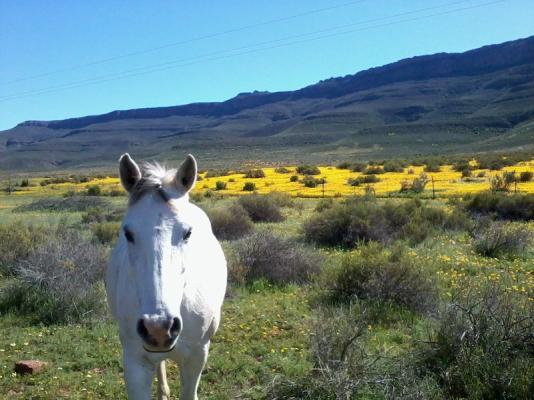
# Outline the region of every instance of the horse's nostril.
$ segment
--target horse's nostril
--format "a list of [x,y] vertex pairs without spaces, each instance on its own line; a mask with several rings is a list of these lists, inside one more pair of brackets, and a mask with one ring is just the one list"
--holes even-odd
[[174,317],[173,320],[172,325],[170,329],[170,332],[172,336],[177,336],[179,333],[181,329],[181,322],[180,318],[176,317]]
[[147,338],[149,334],[149,333],[142,319],[139,319],[137,325],[137,332],[141,337],[142,338]]

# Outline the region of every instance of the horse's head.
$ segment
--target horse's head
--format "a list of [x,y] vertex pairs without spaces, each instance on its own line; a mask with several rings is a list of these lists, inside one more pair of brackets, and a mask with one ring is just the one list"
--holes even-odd
[[136,291],[139,307],[139,313],[136,328],[146,350],[156,352],[170,351],[175,345],[182,328],[182,321],[180,310],[184,291],[187,254],[187,249],[195,234],[193,227],[194,223],[188,211],[189,205],[188,193],[195,184],[197,175],[197,165],[195,160],[190,154],[177,170],[166,170],[156,164],[146,166],[142,171],[127,153],[120,157],[120,177],[123,185],[130,195],[129,205],[122,227],[121,240],[126,241],[130,282],[135,282],[129,290]]

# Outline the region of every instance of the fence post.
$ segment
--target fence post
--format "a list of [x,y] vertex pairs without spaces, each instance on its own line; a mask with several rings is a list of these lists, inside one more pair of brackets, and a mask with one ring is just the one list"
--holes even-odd
[[432,198],[435,199],[435,191],[434,182],[434,178],[431,174],[432,190]]

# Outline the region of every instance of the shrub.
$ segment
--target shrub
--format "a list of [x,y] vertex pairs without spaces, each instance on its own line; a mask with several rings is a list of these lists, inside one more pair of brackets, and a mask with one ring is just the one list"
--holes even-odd
[[499,257],[506,256],[511,257],[524,255],[531,241],[532,234],[527,227],[505,222],[492,222],[477,232],[475,232],[474,245],[476,252],[482,255],[490,257]]
[[65,198],[46,198],[35,201],[29,204],[19,206],[13,209],[14,212],[46,211],[51,212],[58,212],[65,211],[69,212],[86,211],[91,208],[102,208],[109,207],[110,203],[105,200],[98,197],[76,196]]
[[355,247],[361,242],[376,241],[383,243],[387,243],[397,239],[406,239],[413,243],[421,242],[430,234],[433,229],[458,229],[459,227],[456,216],[449,215],[444,210],[425,206],[421,201],[411,200],[400,203],[390,201],[381,205],[371,200],[359,199],[351,199],[343,203],[335,204],[331,207],[313,215],[303,225],[303,230],[306,240],[322,245],[332,246]]
[[317,187],[317,185],[322,184],[324,180],[315,178],[312,176],[307,175],[301,180],[302,184],[306,187],[311,188]]
[[529,182],[533,179],[534,175],[534,173],[531,171],[524,171],[520,173],[519,180],[521,182]]
[[292,198],[288,193],[273,191],[266,195],[268,196],[274,203],[280,207],[292,207],[294,206],[294,202]]
[[254,182],[245,182],[245,183],[243,187],[243,191],[249,191],[251,192],[256,190],[256,186]]
[[314,210],[317,212],[320,212],[330,208],[333,206],[334,202],[332,198],[322,198],[324,199],[320,199],[316,206]]
[[234,203],[228,207],[220,207],[212,209],[208,209],[207,213],[210,220],[213,232],[219,240],[234,240],[242,237],[251,232],[253,228],[253,224],[246,210],[239,203]]
[[424,190],[429,180],[428,181],[428,177],[425,172],[421,173],[419,177],[413,179],[412,182],[408,181],[402,181],[400,191],[401,193],[405,192],[422,193]]
[[336,167],[338,169],[350,169],[351,165],[349,162],[343,162],[339,163]]
[[249,195],[247,196],[243,196],[239,198],[238,203],[245,209],[252,221],[257,222],[282,222],[285,218],[281,212],[280,207],[273,198],[265,195]]
[[329,292],[329,300],[348,303],[355,299],[364,299],[382,302],[392,302],[416,312],[427,313],[435,309],[438,297],[438,293],[436,284],[418,263],[399,246],[392,251],[388,251],[378,244],[372,243],[362,247],[356,252],[348,254],[344,257],[339,266],[326,272],[321,281],[323,286]]
[[465,169],[461,171],[462,178],[472,177],[472,173],[470,169]]
[[430,163],[426,165],[424,169],[425,172],[440,172],[441,170],[440,165],[436,163]]
[[230,280],[237,283],[250,283],[254,281],[264,279],[274,284],[281,285],[293,283],[306,283],[320,270],[322,259],[315,251],[293,240],[279,237],[267,232],[258,232],[235,242],[229,257],[229,264]]
[[28,179],[23,179],[21,182],[20,187],[29,187],[30,185],[30,183]]
[[290,177],[290,182],[298,182],[299,178],[297,175],[294,175]]
[[99,196],[102,194],[100,186],[96,185],[89,185],[87,188],[87,195],[90,196]]
[[103,251],[101,247],[89,241],[76,231],[59,229],[56,233],[48,236],[47,240],[33,249],[27,258],[18,263],[16,269],[16,278],[2,293],[0,300],[0,310],[4,312],[15,312],[35,315],[39,322],[48,324],[57,323],[80,322],[104,315],[106,310],[104,293],[100,284],[103,280],[107,256]]
[[120,228],[120,223],[116,222],[99,222],[92,225],[91,229],[95,238],[102,244],[110,244],[114,243],[118,236]]
[[519,295],[494,285],[488,285],[479,290],[467,287],[454,296],[452,302],[439,313],[437,318],[438,324],[436,331],[428,341],[418,343],[424,356],[422,362],[423,367],[437,376],[441,385],[447,393],[446,398],[493,399],[527,399],[532,392],[532,376],[534,369],[532,362],[532,333],[534,329],[534,319],[533,310],[526,296]]
[[385,173],[384,169],[378,166],[368,166],[363,172],[363,174],[370,175],[374,175],[381,174]]
[[485,171],[480,171],[477,173],[477,177],[480,178],[481,178],[485,177],[486,173]]
[[407,172],[408,174],[413,175],[415,172],[413,168],[409,168]]
[[265,176],[265,174],[263,170],[261,169],[252,169],[245,172],[245,178],[254,178],[252,179],[259,178],[264,178]]
[[22,221],[18,221],[8,224],[0,224],[0,273],[3,275],[13,275],[16,264],[22,260],[26,259],[33,250],[46,239],[49,233],[45,228],[25,223]]
[[383,168],[385,172],[403,172],[404,170],[403,166],[398,162],[393,161],[389,161],[384,164]]
[[300,174],[307,175],[318,175],[321,173],[319,168],[317,166],[309,165],[301,165],[296,168],[296,172]]
[[216,177],[225,176],[229,175],[230,172],[228,170],[224,169],[211,169],[207,171],[205,175],[205,178],[209,178]]
[[375,175],[366,175],[355,178],[349,178],[347,182],[350,186],[359,186],[363,184],[375,183],[380,181],[380,179]]
[[351,170],[354,172],[362,172],[367,168],[367,164],[363,163],[353,163],[351,166]]
[[87,212],[82,215],[82,223],[86,223],[89,224],[97,222],[102,222],[121,221],[124,213],[123,209],[104,209],[96,207],[87,210]]
[[273,170],[277,173],[284,174],[292,172],[288,169],[284,167],[278,167]]
[[474,214],[492,215],[499,219],[516,220],[534,220],[534,194],[511,194],[501,193],[484,192],[466,197],[464,204],[465,209]]
[[217,181],[215,185],[215,190],[226,190],[227,188],[227,183],[222,181]]

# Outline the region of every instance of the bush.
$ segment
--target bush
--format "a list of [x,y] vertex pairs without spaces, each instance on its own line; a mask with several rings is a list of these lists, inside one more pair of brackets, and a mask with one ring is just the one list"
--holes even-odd
[[299,178],[297,175],[294,175],[290,177],[290,182],[298,182]]
[[313,215],[303,225],[303,229],[306,240],[317,244],[331,246],[354,247],[362,242],[375,241],[383,243],[388,243],[397,239],[405,239],[415,244],[422,241],[435,229],[455,229],[462,228],[458,225],[457,216],[449,215],[442,209],[425,206],[421,201],[411,200],[400,203],[388,202],[381,205],[371,200],[359,199],[352,199],[343,203],[335,204],[331,207]]
[[288,169],[284,167],[278,167],[273,170],[277,173],[282,174],[290,173],[291,171]]
[[14,270],[17,263],[27,258],[32,251],[46,239],[49,233],[45,228],[25,223],[22,221],[17,221],[9,224],[0,224],[0,273],[5,276],[10,276],[14,274]]
[[350,169],[351,165],[349,162],[343,162],[339,163],[336,167],[338,169]]
[[266,195],[274,202],[274,203],[280,207],[292,207],[294,206],[294,202],[291,196],[287,193],[286,193],[274,191]]
[[238,203],[245,209],[252,221],[257,222],[280,222],[286,219],[281,212],[280,207],[272,197],[264,195],[249,195],[247,196],[243,196],[239,198]]
[[109,207],[110,203],[105,200],[98,197],[76,196],[65,198],[46,198],[35,201],[29,204],[19,206],[13,209],[13,212],[25,212],[38,211],[59,212],[64,211],[68,212],[85,211],[92,208],[104,208]]
[[5,312],[14,312],[34,315],[39,322],[47,324],[77,322],[85,322],[93,318],[105,315],[105,295],[100,284],[103,281],[107,256],[101,247],[87,240],[78,232],[71,230],[64,230],[60,228],[44,242],[33,249],[27,258],[18,263],[16,269],[16,279],[6,288],[2,292],[0,300],[0,311]]
[[250,233],[253,228],[253,224],[246,210],[239,203],[234,203],[228,207],[222,208],[207,209],[207,213],[210,220],[213,232],[219,240],[234,240],[242,237]]
[[478,291],[468,287],[456,294],[451,303],[440,312],[437,319],[438,323],[436,331],[428,341],[419,343],[423,356],[422,366],[437,376],[441,385],[445,390],[448,398],[491,399],[525,399],[532,395],[532,376],[534,372],[532,338],[534,327],[533,309],[527,297],[490,284]]
[[461,171],[462,178],[472,177],[472,173],[470,169],[465,169]]
[[334,202],[332,198],[322,198],[324,199],[320,199],[316,206],[314,210],[317,212],[320,212],[330,208],[334,205]]
[[96,185],[89,185],[87,188],[87,195],[90,196],[99,196],[102,194],[100,186]]
[[322,180],[312,177],[314,176],[306,175],[301,181],[304,186],[310,188],[315,188],[316,186],[322,182]]
[[440,172],[441,170],[440,165],[435,163],[430,163],[426,165],[424,169],[425,172]]
[[511,220],[534,220],[534,194],[511,194],[499,193],[483,192],[466,198],[463,204],[466,209],[473,214],[492,215],[497,218]]
[[418,177],[413,179],[412,182],[406,180],[401,182],[401,186],[400,191],[401,193],[408,192],[418,193],[422,193],[428,183],[428,176],[424,172]]
[[354,172],[362,172],[367,168],[367,164],[363,163],[355,163],[351,165],[351,170]]
[[531,241],[532,234],[527,227],[505,222],[492,222],[477,232],[475,232],[474,245],[476,252],[482,255],[490,257],[500,257],[505,256],[512,257],[524,255]]
[[359,186],[363,184],[377,183],[381,180],[375,175],[365,175],[355,178],[350,178],[347,180],[347,184],[351,186]]
[[210,178],[215,177],[226,176],[230,174],[230,173],[228,170],[224,169],[211,169],[207,171],[205,175],[205,178]]
[[265,176],[265,174],[263,170],[261,169],[252,169],[245,172],[245,178],[254,178],[252,179],[259,178],[264,178]]
[[533,179],[534,175],[534,173],[531,171],[524,171],[520,173],[519,180],[521,182],[529,182]]
[[102,244],[113,244],[118,237],[120,229],[120,223],[116,222],[99,222],[92,225],[91,229],[95,238]]
[[256,186],[255,183],[251,182],[245,182],[244,186],[243,187],[243,191],[248,191],[252,192],[256,190]]
[[215,190],[226,190],[227,188],[227,183],[222,181],[217,181],[215,185]]
[[20,187],[29,187],[30,185],[30,183],[28,179],[23,179],[21,182]]
[[368,166],[363,172],[363,174],[370,175],[374,175],[381,174],[385,173],[385,170],[382,168],[378,166]]
[[438,293],[436,284],[419,264],[398,245],[393,251],[388,251],[378,244],[370,243],[357,251],[346,255],[338,266],[326,272],[322,278],[322,288],[327,290],[329,301],[349,303],[356,299],[363,299],[381,302],[392,302],[415,312],[428,313],[435,309],[438,297]]
[[389,161],[384,164],[383,168],[385,172],[403,172],[404,170],[403,166],[398,162],[393,161]]
[[263,279],[278,285],[284,285],[292,283],[301,284],[309,281],[320,270],[322,259],[315,251],[293,240],[279,237],[267,232],[258,232],[235,242],[229,257],[229,268],[230,280],[236,283],[249,283]]
[[317,166],[309,165],[301,165],[296,168],[296,172],[299,174],[308,175],[318,175],[321,173],[319,168]]
[[82,215],[82,223],[86,223],[89,224],[98,222],[102,222],[121,221],[123,217],[124,210],[120,209],[104,209],[96,207],[97,208],[91,208],[87,210],[87,212]]

